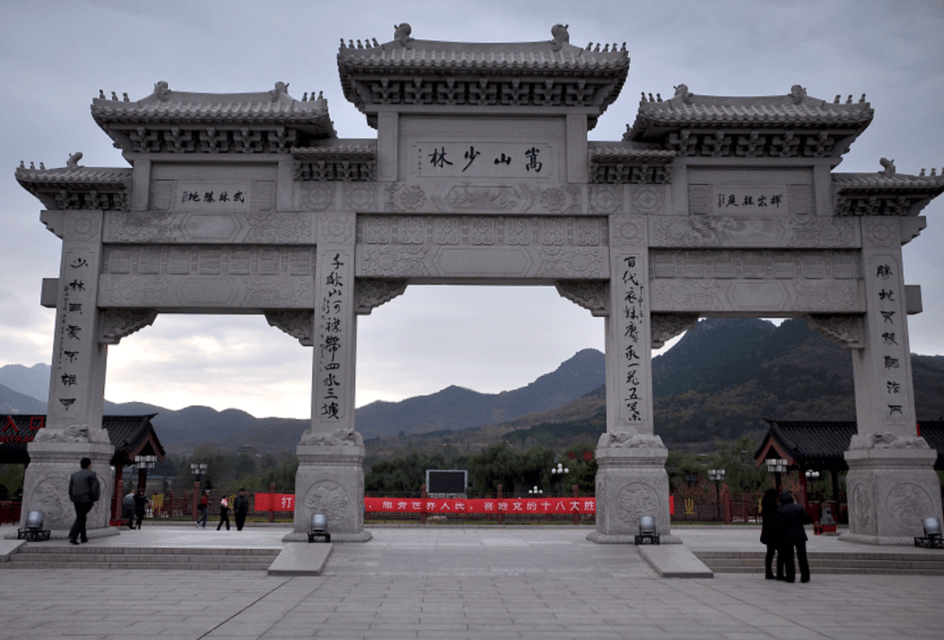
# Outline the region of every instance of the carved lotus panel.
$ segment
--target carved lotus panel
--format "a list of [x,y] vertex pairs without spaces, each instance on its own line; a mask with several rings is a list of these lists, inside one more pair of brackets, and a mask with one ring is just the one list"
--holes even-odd
[[916,484],[908,483],[901,483],[891,490],[885,499],[885,510],[888,515],[888,521],[907,534],[921,530],[922,519],[932,512],[932,500],[925,490]]
[[631,527],[638,526],[639,520],[642,516],[656,516],[659,510],[659,495],[652,486],[641,482],[632,482],[624,486],[616,495],[616,512],[623,523]]
[[344,488],[339,484],[330,480],[323,480],[313,484],[305,494],[304,503],[306,508],[313,514],[323,514],[327,517],[328,525],[336,525],[344,520],[348,513],[349,497]]

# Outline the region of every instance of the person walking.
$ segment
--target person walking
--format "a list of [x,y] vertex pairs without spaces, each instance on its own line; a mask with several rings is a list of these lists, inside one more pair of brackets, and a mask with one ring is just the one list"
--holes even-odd
[[[760,541],[766,545],[765,568],[765,579],[785,580],[782,554],[777,554],[777,550],[779,538],[775,526],[775,522],[778,505],[778,493],[776,489],[767,489],[761,501],[761,512],[762,526]],[[772,565],[775,554],[777,557],[777,574],[773,574]]]
[[220,505],[220,521],[216,530],[219,531],[225,522],[227,531],[231,530],[230,529],[230,524],[228,514],[229,510],[228,501],[225,495],[221,500]]
[[785,581],[789,583],[795,582],[796,568],[794,561],[794,550],[796,554],[796,559],[799,565],[801,582],[806,583],[810,581],[810,573],[806,551],[806,543],[808,538],[804,528],[804,524],[809,524],[812,520],[803,508],[795,502],[791,492],[785,491],[780,496],[781,506],[777,509],[775,524],[779,539],[778,560],[783,555],[785,570]]
[[144,490],[139,490],[134,496],[134,514],[136,521],[136,527],[140,530],[142,526],[143,517],[144,519],[149,501],[146,496]]
[[68,538],[71,545],[78,545],[80,539],[82,543],[88,542],[87,531],[86,527],[88,514],[100,497],[100,485],[96,473],[90,469],[91,459],[84,456],[80,461],[80,470],[71,475],[69,483],[69,496],[73,504],[76,514],[76,518],[70,530]]
[[249,504],[243,488],[240,488],[237,496],[234,501],[234,512],[237,531],[242,531],[248,512]]
[[201,526],[205,529],[208,518],[209,500],[210,491],[208,489],[201,498],[198,504],[199,515],[197,520],[195,522],[195,526]]

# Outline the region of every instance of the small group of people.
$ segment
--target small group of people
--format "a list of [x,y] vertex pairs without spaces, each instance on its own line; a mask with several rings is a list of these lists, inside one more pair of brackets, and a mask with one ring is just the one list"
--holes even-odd
[[122,513],[122,517],[128,521],[128,527],[131,531],[136,528],[140,530],[150,502],[142,488],[136,492],[130,492],[123,498]]
[[[775,489],[770,489],[765,492],[761,502],[762,530],[760,540],[767,548],[765,560],[765,579],[782,580],[792,584],[796,580],[796,567],[794,555],[800,571],[800,582],[805,583],[810,582],[810,573],[806,549],[807,536],[804,526],[813,522],[801,505],[796,503],[791,493],[787,490],[779,494]],[[775,554],[777,559],[776,564],[776,575],[773,571],[773,561]]]
[[[248,499],[245,494],[245,490],[240,488],[238,494],[233,502],[233,507],[237,532],[242,530],[248,513],[249,505]],[[198,504],[199,515],[194,524],[205,528],[208,518],[210,495],[210,491],[206,490],[202,496]],[[217,528],[218,532],[225,523],[227,530],[230,530],[229,511],[229,502],[227,496],[222,496],[220,503],[220,521]]]

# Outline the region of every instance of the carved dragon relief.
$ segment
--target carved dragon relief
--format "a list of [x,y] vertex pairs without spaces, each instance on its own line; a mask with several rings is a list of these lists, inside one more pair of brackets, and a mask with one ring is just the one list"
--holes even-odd
[[279,329],[298,340],[302,346],[313,346],[313,332],[314,312],[310,310],[290,310],[288,311],[266,311],[264,315],[269,325]]
[[683,332],[692,328],[698,323],[698,316],[686,314],[651,314],[651,347],[654,349],[662,348],[666,342]]
[[562,281],[554,283],[559,295],[590,311],[593,317],[604,317],[608,315],[607,294],[607,281],[595,280]]
[[356,295],[355,304],[356,313],[360,315],[369,315],[373,309],[403,294],[407,286],[407,281],[400,279],[356,279],[355,284]]
[[845,349],[864,349],[864,333],[861,316],[855,315],[817,315],[804,315],[809,326],[819,334],[837,343]]
[[157,310],[147,309],[104,309],[101,314],[100,323],[100,334],[99,341],[104,344],[117,345],[121,339],[150,325],[154,322],[158,314]]

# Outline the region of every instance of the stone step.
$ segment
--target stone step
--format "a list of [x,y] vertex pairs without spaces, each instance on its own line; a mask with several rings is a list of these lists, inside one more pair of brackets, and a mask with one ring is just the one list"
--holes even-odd
[[[944,554],[939,555],[902,553],[856,553],[809,553],[808,558],[812,573],[841,573],[919,575],[944,575]],[[764,552],[707,552],[703,551],[694,553],[701,561],[713,571],[719,573],[764,573]]]
[[69,568],[195,570],[267,570],[281,550],[277,548],[257,548],[243,549],[208,547],[162,548],[138,547],[67,546],[58,545],[27,545],[11,555],[8,562],[0,564],[0,568],[15,569],[65,569]]

